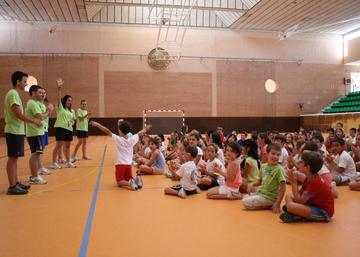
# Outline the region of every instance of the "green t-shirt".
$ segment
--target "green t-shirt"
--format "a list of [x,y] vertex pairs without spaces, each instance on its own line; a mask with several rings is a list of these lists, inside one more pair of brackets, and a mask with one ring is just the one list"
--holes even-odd
[[83,117],[87,115],[88,111],[80,108],[78,110],[77,108],[76,118],[77,116],[76,126],[76,130],[83,131],[88,131],[88,118],[81,119],[78,117]]
[[[47,118],[43,120],[42,124],[44,125],[44,131],[46,132],[48,131],[49,117],[47,117]],[[45,113],[47,109],[46,105],[42,102],[40,101],[36,102],[38,103],[41,109],[42,113]]]
[[74,115],[72,111],[69,110],[64,108],[60,102],[59,105],[57,107],[57,116],[56,121],[54,125],[55,128],[62,128],[66,129],[70,131],[73,131],[73,126],[72,128],[73,123],[73,119]]
[[279,164],[273,165],[269,165],[266,163],[261,166],[260,175],[262,179],[262,184],[258,191],[259,194],[266,198],[274,201],[277,199],[279,191],[280,191],[280,182],[285,181],[285,176],[283,167]]
[[252,183],[258,181],[259,181],[260,173],[258,166],[258,165],[257,161],[253,158],[251,157],[247,157],[245,162],[246,164],[246,165],[250,166],[250,172],[249,172],[247,177],[246,180],[247,183]]
[[[32,99],[30,99],[29,101],[28,99],[27,105],[25,110],[25,114],[28,119],[33,120],[35,119],[38,114],[42,114],[42,111],[38,102]],[[26,126],[26,135],[27,137],[38,136],[44,135],[44,128],[43,126],[39,127],[36,125],[32,123],[27,123]]]
[[24,122],[17,118],[11,108],[14,104],[19,106],[22,113],[24,113],[22,102],[18,92],[14,89],[10,89],[12,90],[9,90],[5,97],[5,99],[4,104],[5,102],[4,111],[5,123],[6,123],[4,131],[6,132],[4,133],[9,133],[17,135],[25,135],[25,126]]

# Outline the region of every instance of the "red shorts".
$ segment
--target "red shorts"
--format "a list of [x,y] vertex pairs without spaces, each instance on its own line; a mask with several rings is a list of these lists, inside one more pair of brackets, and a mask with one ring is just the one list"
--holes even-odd
[[128,181],[133,178],[132,175],[132,167],[131,165],[117,164],[119,165],[115,165],[115,169],[116,181]]

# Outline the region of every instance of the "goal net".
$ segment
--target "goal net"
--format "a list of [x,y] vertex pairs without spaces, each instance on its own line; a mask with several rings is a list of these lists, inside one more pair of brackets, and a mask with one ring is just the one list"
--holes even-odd
[[174,131],[181,131],[181,130],[185,123],[185,115],[183,110],[143,110],[143,126],[150,124],[152,125],[150,132],[150,134],[169,134]]

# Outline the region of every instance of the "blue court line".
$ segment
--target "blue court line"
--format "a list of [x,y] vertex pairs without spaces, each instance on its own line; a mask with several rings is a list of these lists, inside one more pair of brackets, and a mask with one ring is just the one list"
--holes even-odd
[[96,204],[97,196],[99,189],[100,182],[103,168],[105,156],[107,145],[105,145],[101,162],[98,173],[98,175],[95,188],[92,199],[90,208],[86,225],[85,230],[83,236],[82,243],[80,248],[79,257],[86,257],[88,244],[91,231],[91,228]]

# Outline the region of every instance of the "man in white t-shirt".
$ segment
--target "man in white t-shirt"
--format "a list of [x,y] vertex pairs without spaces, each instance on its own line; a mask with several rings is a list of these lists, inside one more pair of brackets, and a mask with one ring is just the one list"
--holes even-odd
[[141,178],[141,176],[136,176],[135,180],[133,179],[132,174],[132,170],[133,148],[135,144],[139,141],[139,135],[146,133],[151,127],[151,125],[146,126],[145,128],[134,135],[129,137],[129,134],[131,130],[131,125],[128,121],[120,120],[118,123],[118,127],[119,135],[113,134],[109,129],[95,121],[91,121],[90,124],[94,127],[96,127],[106,134],[111,137],[116,146],[115,160],[116,180],[119,187],[123,187],[127,188],[131,190],[136,190],[142,187],[143,185]]
[[198,189],[197,184],[198,183],[197,178],[197,168],[195,164],[194,160],[198,155],[197,148],[189,145],[185,149],[184,160],[185,158],[185,163],[181,165],[180,169],[175,172],[174,174],[177,179],[180,179],[180,184],[169,188],[165,188],[164,193],[170,195],[175,195],[184,198],[188,195],[198,193],[200,189]]
[[348,184],[352,181],[354,181],[356,177],[356,169],[354,161],[350,155],[345,151],[345,143],[344,139],[340,138],[336,138],[332,140],[332,151],[336,155],[335,159],[329,156],[326,157],[326,166],[330,169],[333,179],[337,185],[341,185]]

